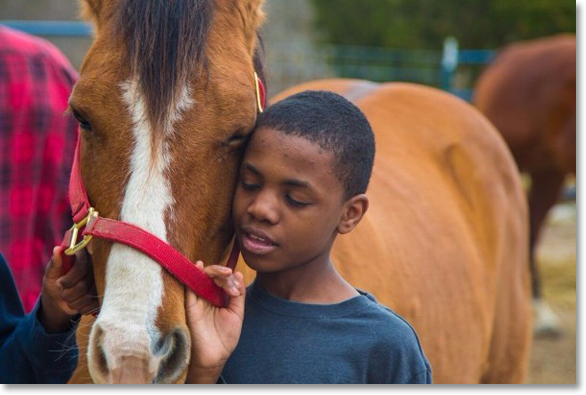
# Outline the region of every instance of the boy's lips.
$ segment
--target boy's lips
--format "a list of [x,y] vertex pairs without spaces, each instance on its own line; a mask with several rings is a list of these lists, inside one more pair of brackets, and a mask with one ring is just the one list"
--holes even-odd
[[278,244],[275,242],[267,235],[263,232],[255,229],[249,228],[242,228],[242,249],[257,255],[262,255],[267,254],[273,251],[278,248]]

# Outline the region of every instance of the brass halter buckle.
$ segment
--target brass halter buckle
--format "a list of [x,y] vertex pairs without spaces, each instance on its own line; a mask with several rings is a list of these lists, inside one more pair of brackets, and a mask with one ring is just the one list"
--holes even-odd
[[258,112],[261,113],[263,112],[263,104],[261,101],[260,89],[259,82],[259,78],[256,72],[254,73],[255,81],[255,90],[257,106]]
[[98,212],[94,208],[90,207],[87,216],[79,222],[74,224],[71,229],[72,233],[69,248],[64,251],[66,255],[73,255],[87,246],[92,239],[93,235],[84,235],[82,240],[78,244],[77,241],[80,228],[81,229],[85,226],[92,217],[98,217]]

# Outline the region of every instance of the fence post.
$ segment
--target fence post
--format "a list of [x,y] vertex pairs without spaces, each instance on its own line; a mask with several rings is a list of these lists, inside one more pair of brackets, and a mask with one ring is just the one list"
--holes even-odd
[[442,89],[451,92],[453,88],[452,84],[453,80],[453,76],[456,69],[458,65],[458,42],[455,37],[449,36],[444,41],[441,65],[441,85]]

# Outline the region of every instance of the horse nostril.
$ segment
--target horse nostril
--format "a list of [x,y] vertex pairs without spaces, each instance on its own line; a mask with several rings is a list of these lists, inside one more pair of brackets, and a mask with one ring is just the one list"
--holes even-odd
[[108,362],[104,351],[103,346],[104,331],[99,324],[95,324],[92,340],[90,345],[91,349],[92,361],[92,365],[98,370],[101,375],[107,376],[109,372]]
[[156,383],[172,383],[176,381],[186,369],[188,362],[188,349],[189,345],[187,335],[184,330],[177,328],[170,333],[155,346],[154,354],[162,355],[162,359],[160,367],[155,379]]

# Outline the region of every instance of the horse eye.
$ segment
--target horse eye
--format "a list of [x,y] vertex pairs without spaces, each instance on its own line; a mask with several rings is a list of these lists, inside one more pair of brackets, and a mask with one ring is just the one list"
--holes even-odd
[[75,110],[72,111],[74,116],[79,123],[81,127],[82,128],[86,130],[91,131],[92,128],[90,123],[82,116]]
[[243,140],[245,137],[245,135],[235,134],[228,139],[228,143],[234,143]]
[[247,139],[249,135],[248,134],[244,134],[240,132],[236,132],[229,137],[227,141],[227,144],[232,145],[239,144],[246,140]]

